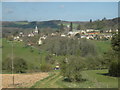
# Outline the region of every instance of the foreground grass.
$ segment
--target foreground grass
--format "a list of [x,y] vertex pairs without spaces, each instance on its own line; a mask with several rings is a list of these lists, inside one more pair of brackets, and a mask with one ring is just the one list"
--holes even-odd
[[87,80],[92,82],[94,84],[90,87],[92,87],[95,88],[93,87],[98,88],[117,88],[118,86],[118,78],[109,76],[108,75],[104,75],[108,73],[108,70],[87,70],[89,71],[85,71],[82,73],[84,78],[88,79]]
[[118,86],[118,79],[115,77],[108,76],[106,75],[102,75],[105,74],[109,71],[107,70],[86,70],[88,71],[83,71],[82,74],[83,78],[87,80],[86,81],[78,82],[66,82],[64,81],[62,76],[61,76],[59,72],[55,72],[53,73],[48,77],[44,79],[39,81],[32,86],[32,88],[117,88]]

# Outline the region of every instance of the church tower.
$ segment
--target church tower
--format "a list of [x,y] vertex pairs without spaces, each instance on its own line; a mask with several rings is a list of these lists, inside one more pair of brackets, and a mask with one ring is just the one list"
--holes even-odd
[[36,25],[34,33],[37,34],[38,34],[38,29]]

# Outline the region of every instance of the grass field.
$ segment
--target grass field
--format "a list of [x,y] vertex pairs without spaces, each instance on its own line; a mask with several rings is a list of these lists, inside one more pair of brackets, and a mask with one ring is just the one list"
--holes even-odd
[[[23,58],[26,62],[27,60],[28,66],[28,68],[39,68],[41,63],[41,59],[44,58],[45,53],[41,53],[41,56],[38,49],[34,48],[32,48],[33,52],[31,52],[31,47],[24,48],[26,47],[23,46],[25,46],[23,42],[13,42],[14,43],[13,48],[13,55],[14,57],[18,57]],[[3,45],[2,54],[2,58],[3,56],[2,60],[4,61],[7,57],[11,57],[12,55],[12,42],[9,42],[8,40],[4,39],[3,39],[2,43],[3,41],[2,47]]]
[[[25,49],[25,46],[23,42],[15,42],[14,40],[13,45],[14,43],[13,52],[13,56],[15,57],[19,57],[23,58],[26,62],[27,60],[28,66],[28,67],[31,71],[34,67],[34,71],[35,69],[36,68],[40,68],[41,61],[44,60],[45,57],[47,53],[45,52],[40,53],[40,52],[37,48],[31,47],[27,47]],[[7,41],[9,40],[3,39],[2,40],[2,47],[3,45],[2,52],[2,61],[4,61],[7,57],[11,57],[12,55],[12,42]],[[97,50],[99,53],[103,53],[109,50],[110,50],[111,46],[110,45],[110,41],[91,41],[96,44]],[[62,56],[58,56],[60,57],[55,57],[56,59],[58,58],[62,58]],[[33,51],[31,53],[31,48],[32,48]]]
[[109,41],[103,41],[91,40],[96,46],[98,53],[103,54],[103,53],[108,51],[111,50],[111,41],[107,40]]
[[51,74],[51,75],[46,78],[35,83],[31,88],[117,88],[118,86],[118,79],[115,77],[114,77],[103,75],[101,74],[105,74],[109,71],[107,70],[86,70],[88,71],[83,71],[82,74],[83,78],[87,80],[86,81],[78,82],[74,82],[70,83],[72,82],[67,82],[63,81],[63,77],[58,73],[60,72],[55,72]]

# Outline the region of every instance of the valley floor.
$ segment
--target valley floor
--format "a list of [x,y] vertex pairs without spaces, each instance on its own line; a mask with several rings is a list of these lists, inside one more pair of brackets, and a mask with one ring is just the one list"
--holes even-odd
[[118,86],[118,78],[116,77],[112,77],[108,75],[107,74],[108,70],[104,69],[105,70],[87,70],[82,72],[82,76],[85,81],[79,82],[70,82],[64,81],[64,79],[60,74],[60,70],[47,73],[39,73],[23,74],[14,74],[14,87],[13,84],[13,76],[12,74],[0,74],[1,75],[2,75],[2,88],[117,88]]
[[88,71],[83,71],[82,74],[83,78],[86,79],[85,81],[81,82],[69,82],[63,81],[63,77],[58,73],[60,72],[55,72],[51,74],[51,75],[46,78],[35,83],[31,88],[117,88],[118,86],[118,78],[109,76],[107,74],[108,70],[86,70]]

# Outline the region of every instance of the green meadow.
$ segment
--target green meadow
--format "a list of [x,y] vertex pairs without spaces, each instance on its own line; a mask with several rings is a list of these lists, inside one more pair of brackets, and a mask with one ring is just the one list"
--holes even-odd
[[82,76],[85,80],[81,82],[70,82],[64,81],[64,79],[59,73],[59,71],[50,73],[50,75],[46,78],[35,83],[31,88],[117,88],[118,86],[118,78],[105,75],[104,74],[108,73],[108,70],[106,69],[102,70],[87,70],[82,72]]
[[[34,69],[36,68],[40,68],[41,63],[45,58],[45,57],[47,54],[48,53],[44,51],[43,53],[42,49],[40,50],[34,47],[33,47],[28,46],[27,48],[23,42],[13,41],[14,42],[9,41],[6,39],[2,39],[2,58],[3,62],[6,58],[10,57],[11,59],[12,53],[12,48],[13,50],[13,57],[20,57],[24,59],[26,62],[27,60],[28,66],[28,67],[31,71],[34,67]],[[102,53],[106,52],[111,49],[110,42],[111,41],[91,41],[96,44],[97,51],[100,53]],[[62,59],[63,56],[61,56],[55,57],[54,55],[54,59]],[[12,46],[13,43],[13,48]]]
[[[61,75],[59,70],[57,71],[49,72],[49,76],[48,77],[41,80],[35,83],[31,88],[117,88],[118,86],[118,78],[109,76],[107,75],[108,71],[107,69],[102,69],[104,70],[86,70],[81,72],[82,76],[82,78],[85,80],[81,82],[68,82],[63,80],[65,79]],[[20,57],[24,59],[28,64],[28,67],[30,71],[35,71],[36,68],[40,68],[41,62],[45,57],[47,53],[45,52],[40,53],[40,52],[41,51],[34,47],[25,47],[25,44],[22,42],[14,42],[16,41],[11,42],[5,39],[2,39],[2,54],[3,60],[2,58],[3,62],[7,57],[11,57],[12,55],[12,48],[13,48],[13,57]],[[111,41],[91,41],[96,44],[97,50],[99,53],[103,53],[106,52],[111,49],[110,42]],[[58,56],[53,58],[61,58],[62,60],[62,56]],[[12,43],[13,43],[13,47],[12,47]],[[4,74],[4,71],[3,72]]]
[[[12,50],[13,48],[13,57],[19,57],[24,59],[28,64],[28,66],[29,70],[30,70],[34,69],[35,71],[35,69],[40,67],[41,61],[43,57],[44,59],[44,57],[46,53],[40,53],[39,50],[33,47],[28,47],[30,46],[26,47],[25,46],[23,42],[14,42],[16,41],[11,42],[5,39],[3,39],[2,43],[3,41],[2,47],[3,45],[2,54],[3,59],[2,57],[3,62],[6,58],[10,57],[11,59],[12,55]],[[13,43],[13,47],[12,48],[12,43]]]

